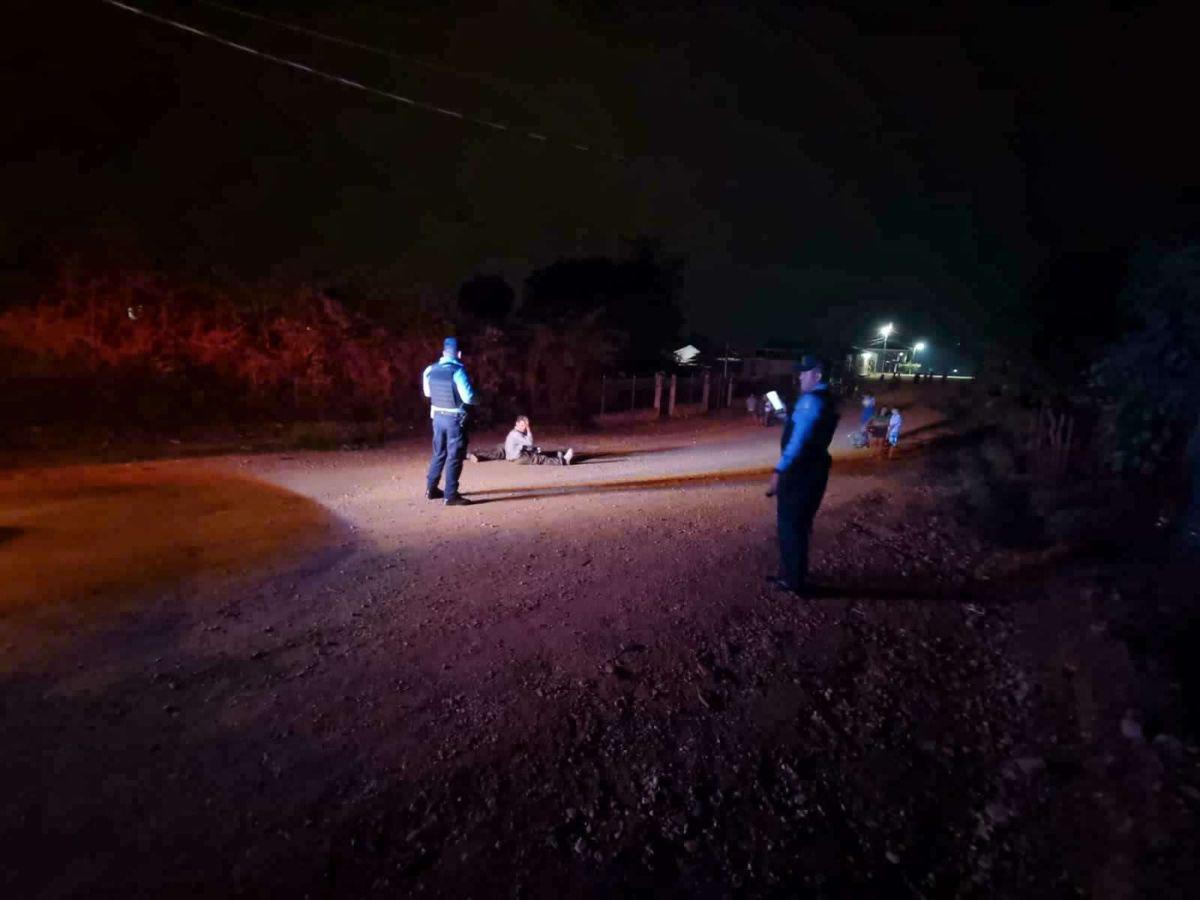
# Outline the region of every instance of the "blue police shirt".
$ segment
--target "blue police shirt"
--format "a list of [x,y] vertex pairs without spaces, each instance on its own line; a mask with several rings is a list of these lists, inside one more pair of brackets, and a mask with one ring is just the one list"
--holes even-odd
[[805,393],[796,404],[791,414],[792,428],[789,439],[784,447],[779,461],[775,468],[776,472],[781,474],[789,469],[796,460],[805,444],[809,439],[820,416],[822,403],[812,394],[827,390],[827,385],[821,382],[811,392]]

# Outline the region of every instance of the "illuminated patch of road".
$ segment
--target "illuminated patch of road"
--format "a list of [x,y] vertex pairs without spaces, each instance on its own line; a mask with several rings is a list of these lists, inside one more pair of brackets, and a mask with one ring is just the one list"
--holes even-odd
[[136,594],[140,589],[196,576],[233,574],[280,555],[316,547],[333,523],[329,512],[311,500],[271,484],[213,470],[189,462],[17,470],[0,477],[0,615],[66,601],[115,600]]

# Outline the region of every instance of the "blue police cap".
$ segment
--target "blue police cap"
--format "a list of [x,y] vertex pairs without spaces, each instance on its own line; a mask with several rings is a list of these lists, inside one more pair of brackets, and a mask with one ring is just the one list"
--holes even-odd
[[824,366],[821,360],[817,357],[806,353],[800,360],[795,363],[794,368],[794,373],[800,373],[819,368],[824,371]]

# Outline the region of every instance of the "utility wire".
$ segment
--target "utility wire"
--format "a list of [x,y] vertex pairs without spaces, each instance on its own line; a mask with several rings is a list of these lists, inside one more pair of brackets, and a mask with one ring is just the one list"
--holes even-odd
[[199,4],[237,16],[315,39],[428,69],[432,71],[509,90],[527,90],[529,86],[520,84],[489,74],[466,71],[411,55],[401,53],[339,36],[326,33],[290,22],[247,11],[215,0],[195,0]]
[[[549,138],[542,134],[408,97],[329,72],[228,39],[215,34],[116,0],[100,0],[102,3],[225,46],[334,83],[393,101],[409,107],[512,134],[542,143],[550,143]],[[583,144],[554,140],[554,144],[562,144],[582,152],[588,152],[620,162],[628,162],[628,157],[604,152]]]

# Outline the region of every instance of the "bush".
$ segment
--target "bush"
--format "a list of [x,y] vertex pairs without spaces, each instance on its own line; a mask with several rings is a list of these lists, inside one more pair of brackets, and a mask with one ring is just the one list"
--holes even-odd
[[[5,421],[25,425],[84,420],[153,429],[189,424],[285,418],[369,420],[393,415],[413,419],[425,411],[418,386],[422,369],[429,361],[445,327],[432,319],[421,332],[399,337],[351,313],[331,298],[310,290],[262,295],[246,290],[240,295],[192,289],[180,292],[155,276],[130,276],[76,285],[0,314],[1,375],[8,395],[20,398],[4,405]],[[84,410],[76,398],[83,384],[91,401]]]
[[1149,474],[1179,461],[1200,410],[1200,400],[1193,381],[1200,366],[1200,245],[1168,251],[1147,251],[1137,263],[1127,294],[1127,304],[1138,314],[1138,325],[1110,348],[1093,372],[1094,382],[1112,405],[1108,426],[1111,445],[1111,464],[1116,471]]
[[1185,499],[1179,505],[1179,533],[1186,547],[1200,550],[1200,396],[1194,383],[1200,362],[1200,244],[1167,250],[1157,249],[1142,253],[1129,286],[1127,302],[1138,315],[1139,323],[1124,339],[1114,344],[1094,371],[1094,381],[1110,402],[1108,433],[1112,450],[1109,462],[1117,472],[1159,476],[1172,484],[1175,493]]
[[[309,288],[180,286],[154,274],[126,274],[83,281],[67,279],[35,302],[0,312],[0,415],[8,444],[20,441],[16,429],[62,425],[148,434],[175,433],[203,426],[305,421],[373,422],[387,419],[415,423],[426,421],[429,409],[420,389],[422,370],[439,355],[442,338],[453,329],[432,316],[408,315],[403,333],[383,328],[324,293]],[[490,324],[466,339],[469,369],[480,399],[474,421],[485,425],[524,412],[545,419],[578,419],[589,410],[586,393],[597,372],[610,363],[621,338],[594,313],[549,325],[528,322],[505,329]],[[305,433],[301,441],[322,442],[326,439]]]

